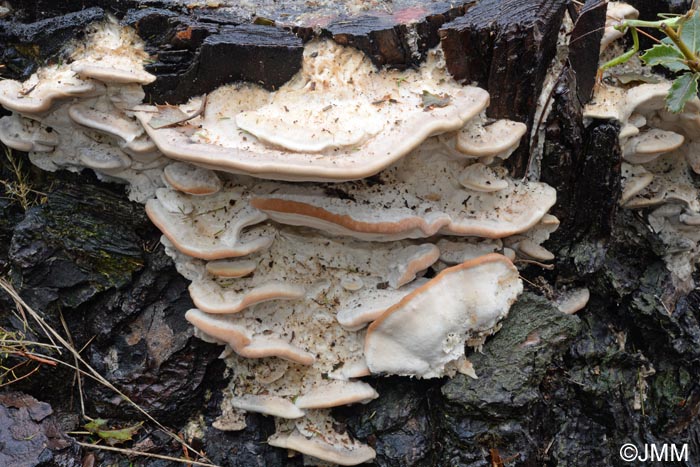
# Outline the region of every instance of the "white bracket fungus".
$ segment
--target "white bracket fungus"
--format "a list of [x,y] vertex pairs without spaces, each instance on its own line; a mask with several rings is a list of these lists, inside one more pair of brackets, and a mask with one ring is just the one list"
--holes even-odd
[[0,80],[0,104],[7,109],[24,115],[39,116],[50,110],[56,101],[77,97],[92,97],[100,95],[105,92],[104,86],[97,82],[80,80],[74,73],[65,67],[61,68],[50,67],[43,68],[24,83],[12,80]]
[[555,304],[560,311],[565,314],[573,314],[583,309],[587,305],[590,298],[590,291],[584,287],[559,292],[555,298]]
[[[268,440],[271,445],[299,451],[319,461],[352,466],[375,458],[375,450],[336,430],[328,408],[374,400],[379,394],[361,378],[375,372],[430,377],[476,372],[464,355],[465,345],[477,345],[494,331],[523,287],[511,261],[518,255],[545,261],[554,256],[540,245],[559,224],[547,212],[557,199],[554,189],[538,182],[513,180],[500,164],[518,147],[526,125],[501,119],[486,126],[482,112],[488,104],[487,91],[455,82],[445,69],[439,48],[416,70],[379,70],[360,52],[325,39],[308,42],[300,73],[274,93],[243,82],[225,86],[180,106],[145,106],[142,86],[155,79],[142,68],[146,55],[134,31],[109,22],[95,26],[84,43],[72,45],[67,63],[41,69],[25,83],[0,80],[0,104],[15,113],[0,120],[0,142],[29,154],[31,162],[47,170],[92,168],[102,179],[128,182],[131,198],[145,203],[148,216],[163,234],[161,241],[181,274],[192,281],[189,291],[196,306],[184,315],[202,339],[227,345],[222,355],[233,373],[217,428],[244,429],[246,410],[276,416],[277,432]],[[629,138],[643,134],[656,100],[628,94],[625,118],[637,111]],[[686,136],[694,122],[686,118],[662,129],[672,142],[676,134]],[[698,210],[686,209],[680,218],[684,226],[698,224]],[[639,152],[645,152],[645,142],[631,140]],[[657,161],[674,161],[677,149]],[[631,203],[648,184],[629,195]],[[621,112],[614,104],[604,110]]]
[[[156,107],[142,107],[137,114],[147,132],[162,152],[169,157],[224,171],[248,174],[267,179],[300,181],[338,181],[359,179],[373,175],[400,159],[431,135],[457,130],[488,105],[488,93],[478,88],[460,85],[449,77],[440,58],[436,54],[418,69],[403,72],[386,70],[379,72],[360,51],[327,41],[315,41],[306,45],[301,72],[273,94],[251,85],[227,86],[210,93],[204,114],[180,126],[153,128],[149,123],[159,115]],[[434,103],[425,102],[423,91],[434,96],[446,96]]]
[[246,202],[247,190],[239,188],[205,197],[195,197],[165,189],[157,190],[156,197],[146,202],[146,212],[151,220],[175,246],[179,251],[192,257],[211,260],[244,256],[269,247],[273,238],[259,229],[244,231],[246,227],[260,223],[266,219],[266,215],[248,206]]
[[165,167],[164,172],[164,178],[168,185],[181,192],[194,195],[208,195],[216,193],[220,190],[222,186],[221,181],[214,171],[179,162],[175,162]]
[[22,118],[17,114],[0,118],[0,141],[8,147],[19,151],[28,152],[51,152],[60,142],[58,137],[54,132],[42,127],[40,123],[34,120]]
[[498,321],[506,315],[510,307],[522,290],[522,283],[517,270],[508,259],[501,255],[491,254],[448,268],[390,308],[369,326],[365,343],[365,355],[370,372],[418,376],[426,378],[442,376],[446,364],[464,356],[464,338],[490,332]]
[[269,215],[271,219],[284,224],[312,227],[335,235],[346,235],[373,241],[390,241],[406,238],[425,238],[437,234],[501,238],[523,232],[536,225],[556,201],[556,191],[545,184],[504,179],[497,181],[489,174],[485,174],[479,183],[486,186],[490,180],[501,189],[489,192],[464,188],[460,176],[473,162],[453,158],[439,149],[428,146],[413,152],[394,166],[382,172],[378,180],[371,179],[334,185],[334,191],[342,193],[341,197],[329,196],[323,188],[287,184],[278,188],[274,194],[253,197],[251,204]]
[[[695,228],[683,222],[700,215],[700,192],[694,179],[696,174],[700,173],[700,101],[696,96],[688,101],[683,111],[677,114],[669,112],[666,107],[666,97],[672,84],[662,77],[654,76],[658,83],[617,87],[608,84],[597,87],[592,103],[587,106],[584,112],[584,117],[617,120],[621,126],[619,140],[625,161],[622,165],[623,190],[619,204],[628,209],[655,208],[646,217],[651,230],[658,236],[665,248],[664,258],[667,266],[677,279],[679,284],[687,284],[693,269],[700,258],[700,236]],[[607,16],[618,21],[624,18],[635,18],[638,14],[631,6],[620,3],[609,3]],[[624,71],[638,74],[649,71],[639,65],[639,61],[631,60]],[[611,29],[611,22],[606,29],[606,37],[613,39],[622,33]],[[614,77],[616,70],[612,69],[607,72]]]
[[684,142],[685,138],[681,135],[672,131],[666,131],[655,128],[630,137],[625,144],[623,150],[623,156],[626,161],[633,164],[642,164],[650,162],[656,159],[663,154],[671,152],[681,147]]
[[496,157],[505,161],[517,148],[521,139],[527,131],[527,126],[523,123],[502,119],[485,126],[479,119],[474,119],[457,133],[455,148],[466,157],[477,158],[484,160],[486,164],[490,164]]

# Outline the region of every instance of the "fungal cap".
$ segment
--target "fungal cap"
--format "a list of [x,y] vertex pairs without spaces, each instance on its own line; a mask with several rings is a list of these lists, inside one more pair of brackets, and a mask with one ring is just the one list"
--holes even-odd
[[590,291],[584,287],[563,292],[559,294],[555,301],[557,307],[563,314],[573,314],[582,309],[586,306],[590,298]]
[[222,317],[205,313],[197,309],[190,309],[185,316],[187,320],[203,333],[217,341],[228,344],[236,353],[246,358],[254,358],[277,357],[304,365],[312,365],[315,360],[315,356],[279,338],[272,336],[263,336],[251,335],[252,333],[241,325]]
[[178,200],[172,201],[163,199],[166,195],[158,190],[157,194],[161,199],[150,199],[146,204],[146,212],[149,218],[178,250],[187,255],[207,260],[213,260],[244,256],[269,247],[272,243],[272,237],[250,235],[240,232],[244,227],[261,222],[267,217],[255,209],[241,209],[234,216],[233,222],[230,223],[224,237],[218,237],[211,227],[201,218],[202,222],[195,223],[189,211],[184,208],[174,211],[169,209],[177,209]]
[[231,404],[234,408],[245,411],[265,414],[287,419],[293,419],[302,417],[306,414],[300,408],[285,398],[267,395],[247,395],[238,396],[231,399]]
[[271,281],[267,283],[251,287],[242,292],[236,290],[226,291],[210,280],[193,282],[189,287],[190,295],[195,305],[204,312],[215,314],[231,314],[240,312],[255,304],[273,300],[296,300],[305,297],[305,291],[303,287],[279,281]]
[[216,193],[222,188],[222,184],[215,172],[207,169],[180,162],[175,162],[165,167],[163,176],[166,182],[175,189],[182,192],[193,195],[208,195]]
[[298,397],[295,401],[295,405],[301,409],[319,409],[335,407],[357,403],[366,403],[378,397],[378,393],[368,384],[360,381],[352,381],[332,380],[325,383],[314,388],[308,392]]
[[486,126],[467,124],[463,129],[458,132],[456,143],[456,149],[465,155],[471,157],[499,157],[504,160],[516,149],[527,130],[527,126],[523,123],[502,119]]
[[468,166],[461,174],[459,180],[461,185],[470,190],[482,192],[494,192],[506,189],[509,183],[503,178],[498,176],[496,172],[492,169],[480,162],[478,162]]
[[405,297],[400,302],[386,310],[383,315],[369,326],[365,341],[365,354],[368,366],[372,372],[415,376],[428,378],[442,376],[446,364],[464,355],[464,339],[467,334],[477,334],[490,331],[500,319],[504,317],[523,288],[517,271],[508,258],[498,254],[489,254],[444,270],[434,278]]
[[356,442],[343,444],[326,442],[322,436],[317,436],[309,438],[305,437],[295,429],[289,433],[278,433],[268,438],[269,445],[276,447],[289,449],[300,452],[304,454],[330,463],[345,466],[351,466],[361,464],[370,461],[376,457],[375,451],[370,447]]
[[653,128],[629,139],[625,145],[623,151],[623,157],[627,162],[639,164],[650,162],[663,154],[668,153],[677,149],[683,145],[685,138],[683,135],[670,131]]
[[132,67],[127,68],[116,66],[109,66],[99,65],[86,60],[79,60],[71,64],[71,69],[81,77],[87,79],[91,78],[105,83],[124,84],[134,83],[143,85],[152,83],[157,77],[143,70]]

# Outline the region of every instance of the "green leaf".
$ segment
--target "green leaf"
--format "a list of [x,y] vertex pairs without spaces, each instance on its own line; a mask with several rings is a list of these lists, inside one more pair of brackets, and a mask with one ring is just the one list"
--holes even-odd
[[693,16],[683,21],[681,25],[680,38],[694,54],[700,51],[700,11],[695,11]]
[[685,73],[674,81],[670,89],[666,99],[666,102],[668,110],[674,113],[680,113],[684,108],[686,103],[692,98],[697,95],[698,85],[698,74],[694,73]]
[[686,70],[690,70],[684,62],[684,57],[678,49],[673,46],[665,44],[657,44],[643,54],[640,58],[649,66],[655,66],[659,65],[675,72]]
[[108,444],[112,446],[131,440],[133,435],[141,428],[143,421],[137,424],[132,426],[119,429],[106,429],[107,421],[103,419],[96,419],[85,425],[85,429],[103,439]]

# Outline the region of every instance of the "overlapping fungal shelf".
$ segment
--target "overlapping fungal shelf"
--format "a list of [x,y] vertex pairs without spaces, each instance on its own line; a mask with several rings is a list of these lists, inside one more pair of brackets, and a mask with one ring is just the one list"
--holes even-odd
[[306,454],[309,461],[353,466],[374,459],[374,449],[336,430],[330,410],[340,405],[366,403],[380,396],[363,377],[394,374],[425,378],[478,373],[465,357],[465,344],[478,347],[498,326],[523,288],[513,261],[548,262],[554,256],[540,245],[559,226],[556,218],[546,213],[556,200],[555,190],[541,183],[512,179],[502,164],[518,145],[526,125],[504,120],[490,121],[482,114],[489,100],[485,90],[456,83],[445,71],[440,50],[433,50],[420,69],[401,72],[376,69],[359,51],[318,39],[307,44],[302,69],[288,84],[271,93],[251,84],[234,83],[180,106],[143,105],[142,85],[154,79],[141,66],[146,57],[133,32],[110,23],[96,25],[86,44],[67,51],[65,63],[42,69],[26,83],[0,81],[0,103],[13,114],[0,120],[0,140],[9,147],[29,153],[30,160],[44,169],[94,170],[101,178],[128,183],[131,199],[145,203],[148,216],[163,233],[162,242],[181,273],[191,281],[190,291],[195,307],[184,316],[202,339],[222,344],[232,378],[216,427],[226,430],[243,429],[246,411],[274,415],[278,428],[268,443]]
[[153,196],[155,189],[163,184],[161,176],[166,160],[147,136],[133,114],[133,107],[142,103],[144,96],[142,85],[153,81],[155,77],[143,71],[143,62],[147,57],[135,33],[116,24],[109,23],[95,26],[84,43],[72,45],[65,53],[66,62],[42,68],[23,83],[11,80],[0,80],[0,105],[13,112],[12,116],[0,117],[0,141],[10,148],[29,153],[30,160],[40,168],[50,171],[61,169],[77,171],[90,167],[103,180],[125,182],[129,185],[131,199],[142,202]]
[[[608,71],[608,82],[599,86],[592,102],[587,107],[584,115],[588,118],[617,120],[621,127],[619,139],[623,159],[622,168],[623,191],[619,204],[624,208],[648,212],[648,223],[665,247],[664,258],[668,267],[682,283],[691,281],[691,275],[700,257],[700,194],[697,177],[700,172],[700,100],[696,97],[690,100],[683,111],[677,115],[666,110],[666,98],[671,82],[660,76],[652,76],[650,71],[634,59],[623,71],[649,77],[653,84],[636,82],[615,85],[617,69]],[[618,2],[609,4],[608,10],[615,18],[638,17],[638,12],[628,5]],[[614,27],[614,21],[610,21],[608,28]]]

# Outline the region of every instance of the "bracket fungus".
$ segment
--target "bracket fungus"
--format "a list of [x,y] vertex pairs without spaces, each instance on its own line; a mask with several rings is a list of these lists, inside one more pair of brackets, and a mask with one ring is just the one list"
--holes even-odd
[[[437,234],[501,238],[523,232],[536,225],[556,201],[556,193],[552,188],[542,183],[517,181],[510,178],[496,179],[492,173],[485,173],[471,184],[493,185],[501,189],[488,191],[464,187],[462,174],[465,170],[476,176],[470,168],[475,162],[453,158],[443,147],[426,144],[374,178],[334,185],[332,191],[319,187],[287,184],[276,190],[274,194],[253,197],[251,204],[279,223],[315,228],[336,235],[346,235],[365,240],[390,241],[406,238],[426,238]],[[329,191],[340,196],[328,196]]]
[[144,95],[141,85],[156,78],[143,70],[143,62],[147,57],[135,32],[110,21],[93,25],[85,42],[73,42],[65,52],[66,63],[41,68],[24,83],[11,80],[0,80],[0,105],[13,112],[12,116],[0,118],[0,139],[11,148],[29,152],[32,163],[46,170],[67,169],[77,171],[87,167],[93,169],[100,178],[113,181],[118,180],[128,184],[131,200],[144,201],[153,196],[155,189],[162,184],[161,178],[163,159],[128,108],[143,101]]
[[510,307],[522,290],[522,283],[517,270],[507,258],[501,255],[492,254],[480,257],[446,269],[426,284],[417,289],[388,309],[369,326],[365,342],[365,355],[370,372],[417,376],[429,378],[443,375],[446,364],[457,360],[464,355],[464,337],[492,331],[499,320],[506,315]]
[[175,162],[165,167],[163,175],[165,180],[168,185],[181,192],[194,195],[207,195],[217,193],[221,188],[221,181],[213,171],[183,163]]
[[[447,73],[438,52],[432,52],[429,59],[417,70],[404,71],[384,70],[379,73],[369,59],[356,49],[341,46],[328,40],[306,44],[301,71],[277,91],[270,93],[253,85],[225,86],[211,93],[204,113],[177,127],[154,127],[151,123],[158,115],[158,108],[142,106],[137,114],[145,129],[161,151],[168,157],[223,171],[248,174],[267,179],[298,181],[338,181],[359,179],[373,175],[399,160],[431,135],[457,130],[487,106],[489,94],[480,88],[459,85]],[[424,91],[433,96],[445,96],[442,100],[431,103],[424,100]]]
[[[696,97],[691,98],[679,114],[668,111],[666,99],[672,83],[663,77],[652,76],[657,82],[653,84],[602,85],[597,88],[592,102],[585,108],[584,117],[591,119],[605,119],[618,121],[621,127],[619,142],[624,160],[622,167],[623,191],[619,202],[623,208],[639,210],[649,209],[646,220],[663,245],[666,265],[680,282],[689,279],[695,264],[700,260],[700,239],[695,228],[687,224],[688,220],[700,215],[700,192],[695,181],[696,176],[700,173],[700,117],[700,100]],[[608,6],[608,17],[618,18],[635,18],[638,14],[634,8],[620,2],[611,2]],[[625,72],[632,72],[638,75],[651,72],[633,59],[625,68]],[[616,72],[614,68],[606,72],[613,77]]]
[[[524,124],[504,120],[488,121],[483,114],[489,99],[487,91],[456,82],[445,69],[440,48],[432,50],[418,68],[406,71],[377,69],[361,51],[319,38],[306,43],[301,71],[273,93],[247,83],[231,83],[180,106],[143,105],[143,85],[154,80],[142,67],[147,56],[133,31],[109,21],[94,26],[85,43],[66,50],[67,64],[40,69],[27,83],[0,81],[0,104],[14,113],[0,120],[0,140],[12,148],[29,152],[30,161],[46,170],[91,168],[103,179],[127,182],[131,198],[145,204],[146,213],[163,235],[161,241],[180,273],[192,282],[189,290],[195,306],[184,315],[200,338],[227,346],[222,354],[233,374],[216,428],[244,429],[246,410],[274,416],[277,430],[268,443],[307,454],[310,463],[359,464],[375,458],[374,449],[337,430],[329,409],[346,404],[367,403],[380,395],[362,378],[374,374],[401,374],[424,378],[479,373],[465,358],[465,345],[477,346],[496,329],[523,288],[513,261],[551,260],[553,255],[541,246],[559,222],[547,213],[556,200],[556,192],[544,183],[512,179],[502,164],[527,132]],[[672,164],[676,153],[693,140],[683,122],[659,129],[686,137],[680,146],[657,160]],[[637,111],[638,135],[655,119],[639,99],[624,118]],[[697,210],[687,209],[681,219],[687,226],[696,223]],[[629,196],[631,202],[664,176],[658,177]]]
[[266,220],[266,215],[246,205],[247,190],[237,187],[236,189],[216,193],[206,197],[202,197],[203,203],[196,198],[168,189],[158,189],[155,197],[146,202],[146,212],[151,220],[175,246],[178,250],[192,257],[210,260],[244,256],[268,247],[272,242],[272,237],[258,229],[243,231],[247,227]]
[[39,122],[21,117],[17,114],[0,118],[0,141],[9,148],[24,152],[51,152],[60,143],[57,135],[42,126]]
[[455,148],[466,157],[482,159],[486,164],[491,164],[495,158],[507,159],[518,146],[527,129],[527,125],[518,122],[502,119],[486,125],[476,118],[457,133]]

